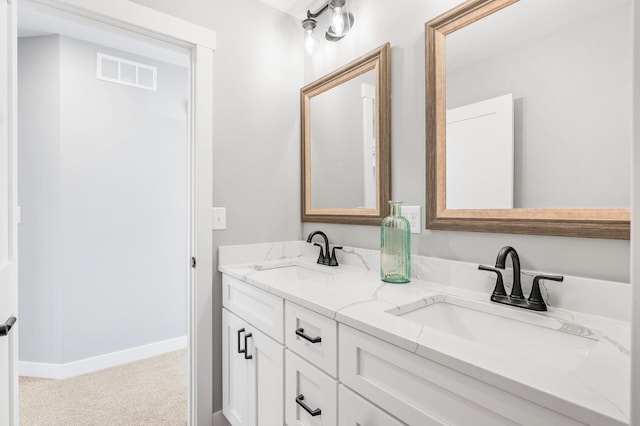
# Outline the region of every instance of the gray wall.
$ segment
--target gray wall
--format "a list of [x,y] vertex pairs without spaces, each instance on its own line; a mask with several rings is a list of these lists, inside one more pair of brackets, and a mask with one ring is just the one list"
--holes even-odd
[[[20,306],[23,323],[20,346],[20,361],[64,363],[186,335],[187,217],[187,122],[188,70],[65,37],[49,36],[19,40],[20,130],[20,202],[24,216],[20,229]],[[96,55],[98,51],[158,67],[158,91],[154,92],[96,79]]]
[[[524,208],[585,208],[630,207],[630,162],[632,115],[631,110],[632,94],[629,89],[632,84],[631,50],[632,36],[630,15],[631,3],[626,2],[597,15],[571,22],[553,33],[518,45],[455,70],[447,69],[447,108],[453,108],[509,93],[514,94],[515,122],[515,161],[514,206]],[[528,19],[526,14],[516,19]],[[464,29],[474,31],[472,25]],[[523,3],[512,5],[515,9]],[[478,34],[476,40],[484,38]]]
[[61,318],[60,291],[61,281],[52,250],[60,235],[59,223],[60,219],[54,206],[58,205],[60,165],[58,160],[60,153],[60,71],[59,38],[55,36],[19,39],[18,64],[19,169],[19,203],[22,209],[22,222],[19,227],[19,306],[21,326],[19,347],[21,360],[39,361],[61,363]]
[[[356,21],[351,33],[338,43],[321,42],[311,58],[305,57],[305,84],[374,48],[388,41],[391,43],[392,113],[392,199],[404,200],[405,205],[421,205],[424,218],[425,194],[425,139],[424,60],[424,23],[430,19],[458,4],[459,0],[445,0],[434,2],[419,0],[406,0],[401,7],[390,8],[383,0],[353,0],[351,5]],[[412,234],[412,251],[417,254],[482,263],[491,263],[502,245],[513,245],[520,253],[523,266],[530,269],[621,281],[629,281],[630,258],[628,241],[442,231],[425,231],[420,235]],[[379,248],[379,229],[374,226],[360,226],[304,223],[303,236],[317,227],[326,231],[333,242],[375,249]]]
[[[215,30],[217,34],[217,48],[214,54],[214,112],[212,117],[214,128],[213,146],[214,152],[214,205],[227,208],[227,230],[213,232],[214,253],[219,245],[290,240],[300,239],[300,151],[299,90],[302,86],[303,60],[303,39],[299,21],[254,0],[191,0],[187,2],[177,2],[173,0],[136,0],[136,2]],[[221,276],[217,272],[214,276],[214,337],[214,412],[221,409],[222,386],[221,365]],[[213,264],[217,271],[217,257]]]

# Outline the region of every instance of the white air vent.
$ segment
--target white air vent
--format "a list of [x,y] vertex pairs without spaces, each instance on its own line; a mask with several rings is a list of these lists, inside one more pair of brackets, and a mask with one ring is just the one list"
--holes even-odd
[[157,90],[157,68],[155,67],[112,56],[100,53],[97,53],[97,77],[98,79],[150,90]]

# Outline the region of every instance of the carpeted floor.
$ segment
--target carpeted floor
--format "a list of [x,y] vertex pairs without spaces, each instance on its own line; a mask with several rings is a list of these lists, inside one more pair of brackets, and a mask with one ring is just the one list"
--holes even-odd
[[63,380],[58,380],[20,377],[20,426],[70,426],[121,425],[131,426],[144,425],[186,426],[187,398],[187,349]]

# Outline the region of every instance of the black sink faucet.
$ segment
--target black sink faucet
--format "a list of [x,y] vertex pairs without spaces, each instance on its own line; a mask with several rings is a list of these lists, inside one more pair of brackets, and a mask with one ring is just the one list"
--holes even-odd
[[[527,309],[538,311],[546,311],[547,307],[542,297],[540,290],[540,280],[549,280],[563,282],[564,276],[543,275],[539,275],[534,278],[532,288],[528,299],[525,299],[521,287],[521,274],[519,257],[515,249],[509,246],[505,246],[499,252],[496,261],[495,268],[479,264],[478,269],[493,272],[497,274],[497,279],[496,284],[490,299],[491,301]],[[504,286],[501,270],[505,269],[506,258],[511,254],[514,274],[511,294],[507,296]]]
[[317,263],[322,265],[331,266],[338,266],[335,251],[337,249],[342,249],[342,246],[334,246],[330,257],[329,246],[329,241],[327,236],[324,232],[317,230],[309,234],[307,238],[307,242],[311,243],[314,236],[318,235],[322,237],[324,241],[324,250],[321,244],[315,243],[313,244],[320,247],[320,251]]
[[496,259],[495,267],[501,269],[505,269],[506,257],[511,254],[511,258],[513,267],[513,281],[512,290],[510,296],[511,299],[515,299],[524,300],[524,297],[521,286],[521,277],[520,260],[516,250],[510,246],[504,246],[499,252]]

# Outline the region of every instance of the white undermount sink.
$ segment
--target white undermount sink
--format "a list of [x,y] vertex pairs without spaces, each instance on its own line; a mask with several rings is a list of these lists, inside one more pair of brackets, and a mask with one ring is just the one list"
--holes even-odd
[[387,312],[454,336],[481,344],[528,361],[549,365],[561,370],[572,371],[589,355],[591,348],[602,338],[602,332],[581,326],[572,322],[559,320],[517,308],[507,307],[489,302],[479,302],[446,295],[439,295],[426,299],[426,305],[414,309],[409,304],[407,309]]
[[281,280],[304,280],[312,278],[325,277],[334,273],[331,267],[325,266],[298,263],[294,261],[285,261],[284,262],[257,264],[255,267],[256,271],[260,271],[261,277],[271,276],[274,278]]

